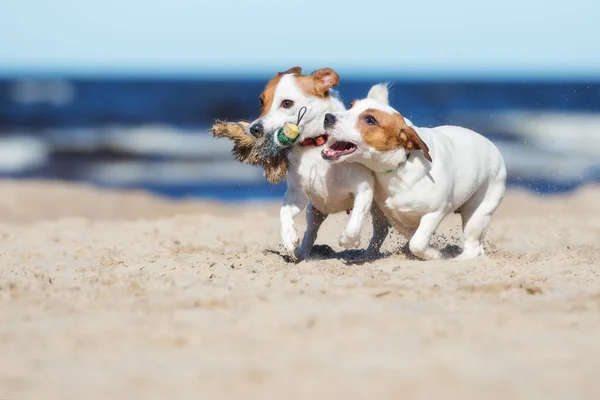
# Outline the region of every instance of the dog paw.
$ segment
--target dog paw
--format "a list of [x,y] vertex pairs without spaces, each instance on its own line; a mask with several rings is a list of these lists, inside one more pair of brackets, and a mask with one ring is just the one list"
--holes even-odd
[[454,258],[453,257],[453,261],[465,261],[474,259],[481,256],[486,254],[484,252],[470,251],[463,251],[463,252]]
[[438,249],[432,248],[428,248],[425,255],[426,259],[431,260],[438,260],[443,258],[441,253]]
[[296,258],[295,252],[299,245],[299,239],[296,230],[294,226],[283,230],[282,229],[281,237],[283,246],[287,252],[290,257]]
[[303,246],[302,246],[295,250],[294,255],[295,260],[299,262],[302,261],[306,260],[310,257],[311,249],[307,249]]
[[349,235],[344,231],[341,236],[339,240],[339,245],[347,249],[358,248],[360,245],[360,236],[359,234],[355,235]]
[[442,259],[442,255],[440,251],[438,249],[431,247],[427,247],[424,251],[420,252],[412,252],[414,256],[415,256],[423,260],[437,260]]
[[457,261],[464,261],[473,259],[486,254],[485,253],[484,249],[480,242],[474,241],[467,241],[462,252],[452,260]]

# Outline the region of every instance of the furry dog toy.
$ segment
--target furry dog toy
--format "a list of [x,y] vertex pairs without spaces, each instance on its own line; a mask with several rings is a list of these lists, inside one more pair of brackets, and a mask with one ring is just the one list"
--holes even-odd
[[306,111],[306,107],[302,107],[299,111],[297,124],[287,123],[276,131],[256,138],[247,132],[250,124],[244,121],[240,122],[226,122],[217,120],[211,129],[213,136],[217,138],[227,138],[234,142],[234,146],[232,152],[237,160],[250,165],[259,166],[263,167],[264,175],[270,183],[278,183],[285,177],[288,169],[288,164],[287,153],[289,152],[290,146],[296,142],[300,134],[299,124]]

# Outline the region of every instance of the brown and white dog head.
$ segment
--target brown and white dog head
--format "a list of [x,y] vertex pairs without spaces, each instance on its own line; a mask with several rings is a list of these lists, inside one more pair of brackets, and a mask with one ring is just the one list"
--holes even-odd
[[302,139],[305,133],[303,127],[312,123],[322,132],[322,122],[323,116],[329,108],[330,89],[339,83],[339,76],[335,71],[329,68],[320,69],[309,75],[302,75],[301,67],[293,67],[286,71],[278,73],[266,86],[259,98],[261,113],[258,119],[252,122],[250,129],[251,134],[257,137],[269,132],[275,131],[287,122],[297,123],[299,110],[303,107],[308,108],[300,124]]
[[388,90],[386,86],[380,84],[372,87],[366,99],[355,100],[349,109],[342,112],[325,114],[324,125],[325,131],[329,136],[329,140],[322,152],[322,157],[333,162],[339,162],[343,161],[356,162],[367,161],[383,153],[403,149],[408,152],[415,150],[422,150],[425,158],[431,162],[428,146],[421,139],[415,130],[405,118],[388,104]]

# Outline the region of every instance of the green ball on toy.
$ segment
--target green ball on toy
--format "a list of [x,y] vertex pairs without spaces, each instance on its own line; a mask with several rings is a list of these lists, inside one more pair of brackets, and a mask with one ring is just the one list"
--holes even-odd
[[298,118],[297,123],[293,123],[289,122],[285,123],[283,127],[279,128],[276,132],[275,136],[277,144],[283,147],[288,147],[295,143],[300,135],[300,131],[299,124],[301,120],[307,111],[307,107],[302,107],[298,113]]

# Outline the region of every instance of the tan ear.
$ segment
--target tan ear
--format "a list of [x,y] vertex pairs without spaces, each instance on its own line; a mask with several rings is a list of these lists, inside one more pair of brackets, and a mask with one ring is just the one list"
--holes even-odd
[[429,148],[422,140],[418,135],[416,131],[411,127],[406,125],[400,129],[400,139],[404,147],[408,150],[416,150],[418,149],[423,151],[425,158],[432,163],[432,159],[429,153]]
[[315,91],[322,96],[326,95],[328,91],[339,83],[339,77],[337,73],[333,70],[329,68],[324,68],[316,71],[311,74],[311,78],[313,79],[315,87]]
[[290,74],[299,75],[302,73],[302,68],[298,66],[295,66],[283,72],[279,72],[278,75]]

